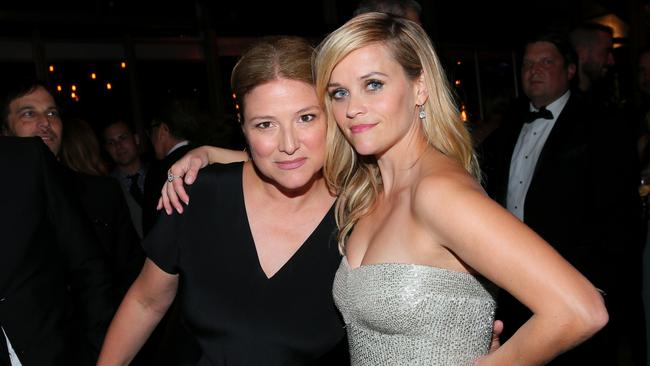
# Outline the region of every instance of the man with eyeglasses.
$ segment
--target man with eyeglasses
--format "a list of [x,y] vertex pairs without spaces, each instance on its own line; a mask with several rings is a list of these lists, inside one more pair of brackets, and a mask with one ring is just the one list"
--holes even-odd
[[104,145],[105,149],[115,164],[115,167],[110,174],[119,181],[128,205],[133,224],[140,238],[143,238],[142,215],[142,208],[144,196],[144,185],[145,179],[148,169],[148,164],[140,158],[140,140],[138,135],[134,133],[130,126],[124,120],[116,120],[105,127],[103,131]]

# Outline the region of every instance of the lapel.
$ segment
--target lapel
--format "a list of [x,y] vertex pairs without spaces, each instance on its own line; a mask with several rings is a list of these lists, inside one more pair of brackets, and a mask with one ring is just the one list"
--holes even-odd
[[579,137],[574,133],[581,119],[586,117],[578,115],[580,110],[578,101],[574,95],[571,95],[565,106],[558,117],[543,147],[536,164],[534,172],[532,177],[531,186],[535,183],[536,178],[540,171],[544,171],[549,161],[553,155],[557,154],[578,143],[575,138]]

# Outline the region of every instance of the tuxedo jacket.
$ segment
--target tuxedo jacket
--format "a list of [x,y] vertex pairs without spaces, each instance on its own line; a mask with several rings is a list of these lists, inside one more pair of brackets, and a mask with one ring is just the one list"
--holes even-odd
[[143,223],[143,235],[146,236],[155,223],[160,211],[156,210],[157,203],[161,195],[161,190],[167,179],[167,173],[173,164],[196,146],[189,144],[178,148],[161,160],[156,161],[151,164],[145,179],[144,190],[144,197],[142,210],[143,216],[142,225]]
[[[524,222],[544,239],[604,293],[610,316],[610,324],[620,316],[621,309],[615,309],[617,302],[629,300],[639,288],[636,268],[640,270],[639,235],[639,198],[636,189],[636,173],[627,163],[635,159],[633,148],[624,144],[624,140],[617,130],[617,121],[611,119],[612,115],[593,107],[573,93],[558,117],[540,153],[524,203]],[[504,125],[486,140],[483,147],[482,166],[485,176],[485,186],[490,196],[506,207],[506,203],[511,157],[523,124],[523,114],[528,108],[528,101],[522,102],[513,111]],[[510,306],[514,299],[506,296],[499,296],[500,315],[509,330],[505,332],[505,339],[531,315]],[[607,350],[616,348],[610,345]]]
[[76,364],[76,354],[86,349],[96,357],[114,309],[111,303],[111,278],[93,233],[71,194],[64,185],[61,168],[45,145],[37,138],[0,137],[0,170],[3,174],[0,184],[0,231],[2,236],[0,243],[0,323],[23,365],[61,365]]

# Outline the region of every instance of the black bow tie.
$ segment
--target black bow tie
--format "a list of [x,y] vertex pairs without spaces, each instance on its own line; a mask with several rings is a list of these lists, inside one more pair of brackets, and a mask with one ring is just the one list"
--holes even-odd
[[524,116],[524,122],[526,123],[530,123],[538,119],[553,119],[553,115],[551,111],[549,111],[546,107],[542,107],[537,111],[528,111]]

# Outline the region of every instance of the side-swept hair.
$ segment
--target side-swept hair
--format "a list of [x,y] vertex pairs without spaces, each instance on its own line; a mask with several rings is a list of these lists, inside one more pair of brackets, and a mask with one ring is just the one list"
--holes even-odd
[[331,102],[327,90],[332,71],[340,61],[353,51],[372,44],[382,44],[402,67],[407,76],[413,80],[423,76],[429,95],[424,105],[427,118],[422,120],[422,129],[428,144],[450,158],[456,161],[478,180],[480,176],[477,160],[473,150],[470,134],[460,119],[459,111],[454,101],[446,76],[429,37],[419,25],[409,20],[384,13],[373,12],[360,15],[352,19],[332,33],[318,46],[314,64],[316,72],[316,87],[318,96],[326,111],[328,122],[327,151],[324,173],[328,183],[339,196],[336,209],[336,216],[339,229],[338,239],[340,248],[344,250],[345,240],[357,221],[372,208],[382,183],[376,160],[370,157],[363,157],[356,153],[338,128],[333,116]]

